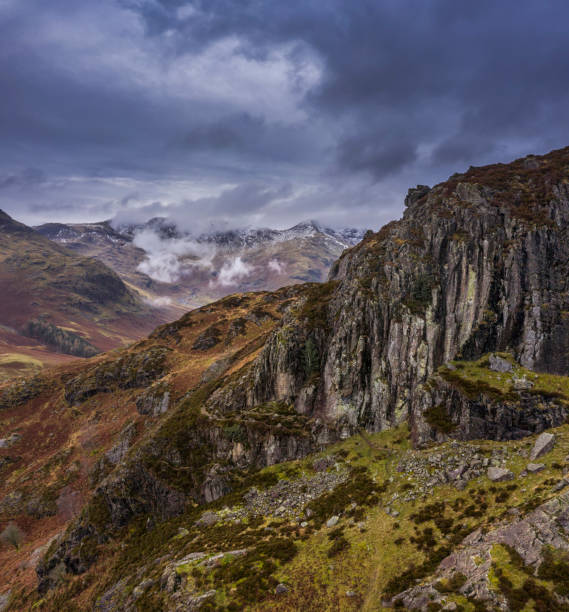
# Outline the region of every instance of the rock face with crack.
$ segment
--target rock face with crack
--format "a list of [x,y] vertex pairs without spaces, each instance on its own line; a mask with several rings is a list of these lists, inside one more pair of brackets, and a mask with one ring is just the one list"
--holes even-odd
[[[294,401],[297,412],[316,413],[335,424],[349,436],[360,427],[376,432],[409,419],[416,443],[429,441],[433,430],[422,414],[435,403],[427,383],[438,368],[454,358],[473,359],[492,351],[510,349],[518,363],[527,368],[554,373],[569,371],[569,354],[562,347],[569,345],[569,319],[564,315],[569,278],[565,264],[569,257],[569,192],[565,179],[569,162],[568,148],[537,159],[539,170],[529,170],[521,159],[509,165],[473,169],[425,192],[409,194],[404,219],[389,224],[376,234],[368,234],[362,243],[344,254],[331,271],[331,283],[319,290],[300,313],[297,321],[274,333],[257,362],[252,394],[256,401],[275,399]],[[491,436],[499,434],[501,421],[514,420],[512,424],[527,435],[556,423],[567,415],[561,407],[540,421],[537,403],[516,425],[513,411],[495,415],[496,426],[483,434]],[[318,356],[318,379],[306,372],[305,364],[310,345]]]

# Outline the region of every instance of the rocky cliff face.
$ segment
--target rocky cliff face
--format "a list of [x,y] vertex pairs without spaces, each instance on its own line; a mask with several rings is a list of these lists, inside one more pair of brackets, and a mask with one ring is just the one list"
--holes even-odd
[[[493,350],[509,351],[521,365],[538,371],[565,373],[569,370],[569,280],[569,148],[541,157],[530,157],[508,164],[473,169],[431,189],[421,186],[409,191],[404,219],[387,225],[376,234],[368,233],[362,243],[344,254],[332,269],[328,296],[316,295],[294,323],[276,332],[258,362],[255,397],[294,398],[298,412],[315,414],[352,434],[359,426],[375,432],[409,419],[418,444],[429,438],[422,415],[426,383],[435,370],[453,358],[473,359]],[[307,383],[298,372],[307,337],[319,348],[319,377]]]

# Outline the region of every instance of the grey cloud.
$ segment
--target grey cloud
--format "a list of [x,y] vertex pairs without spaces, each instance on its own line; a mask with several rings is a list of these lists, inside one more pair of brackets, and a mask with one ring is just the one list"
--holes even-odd
[[384,142],[376,136],[366,135],[358,137],[350,137],[345,139],[339,144],[338,161],[341,168],[351,171],[365,171],[370,173],[378,179],[400,170],[405,166],[415,161],[417,156],[416,147],[413,142]]
[[121,207],[114,217],[113,222],[116,226],[131,223],[140,223],[153,217],[164,216],[175,222],[182,229],[190,232],[195,235],[212,228],[238,228],[250,225],[256,215],[274,203],[292,196],[292,188],[290,184],[286,183],[274,186],[250,183],[245,183],[235,187],[223,190],[220,195],[187,200],[166,206],[160,202],[155,202],[148,205],[129,207]]
[[26,168],[19,172],[3,176],[0,174],[0,189],[5,189],[15,187],[23,187],[40,184],[46,181],[46,176],[42,170],[35,168]]
[[197,125],[191,128],[185,136],[181,145],[184,149],[192,151],[211,152],[221,157],[227,153],[237,154],[242,158],[260,160],[264,158],[268,158],[275,162],[293,162],[298,163],[302,160],[310,162],[311,147],[306,147],[306,127],[294,126],[286,126],[279,124],[269,124],[261,117],[251,115],[247,113],[237,113]]
[[[559,17],[569,12],[562,0],[536,4],[530,1],[494,3],[486,0],[467,7],[448,0],[422,4],[408,0],[346,3],[341,1],[272,3],[247,1],[237,4],[223,0],[194,1],[189,19],[177,19],[181,2],[161,2],[161,19],[155,20],[155,8],[144,4],[138,6],[151,35],[155,36],[164,28],[177,33],[176,44],[179,52],[204,46],[233,34],[243,38],[243,53],[261,53],[276,44],[301,40],[317,53],[325,67],[322,83],[306,99],[313,112],[328,115],[330,129],[336,132],[336,161],[343,170],[368,171],[376,178],[396,173],[415,160],[414,149],[421,145],[435,147],[432,163],[448,167],[452,161],[490,162],[497,153],[512,150],[513,155],[528,152],[510,145],[515,140],[538,148],[552,142],[561,147],[569,136],[569,129],[550,120],[541,130],[541,138],[535,137],[533,116],[548,112],[550,96],[568,97],[568,83],[560,75],[566,74],[565,32]],[[366,140],[363,135],[368,125],[378,123],[385,114],[384,130],[390,126],[394,110],[407,120],[412,136],[385,142],[375,129]],[[440,109],[441,116],[434,136],[432,118],[425,108]],[[566,126],[565,111],[559,106],[555,115]],[[459,158],[452,157],[460,149]]]
[[[419,2],[415,0],[289,0],[283,3],[266,0],[103,0],[93,3],[30,0],[7,3],[0,11],[0,160],[0,205],[38,213],[49,206],[95,217],[100,212],[136,215],[162,213],[185,215],[199,208],[200,219],[215,218],[230,223],[285,223],[294,215],[336,220],[357,219],[359,225],[376,225],[397,212],[408,184],[433,183],[467,166],[500,161],[569,144],[569,60],[566,26],[569,8],[565,0],[458,3],[454,0]],[[51,179],[44,184],[24,175],[26,167],[40,167]],[[65,183],[68,177],[81,177],[81,186]],[[17,186],[19,200],[10,199]],[[183,180],[191,193],[184,195]]]

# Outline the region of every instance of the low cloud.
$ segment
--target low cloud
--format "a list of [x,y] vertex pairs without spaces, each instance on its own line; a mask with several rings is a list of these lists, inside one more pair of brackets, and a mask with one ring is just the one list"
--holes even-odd
[[278,260],[279,259],[271,259],[268,264],[269,269],[272,271],[276,272],[278,274],[283,274],[286,268],[286,265]]
[[173,301],[170,297],[163,296],[161,297],[150,298],[143,300],[149,305],[157,308],[166,307],[172,305]]
[[186,276],[198,270],[211,269],[216,250],[212,245],[199,243],[190,238],[170,239],[163,239],[155,232],[148,228],[136,233],[133,240],[134,245],[146,251],[146,257],[139,265],[137,269],[154,280],[166,283],[176,283],[182,276]]
[[290,183],[280,181],[275,184],[255,183],[245,183],[223,189],[216,195],[187,199],[166,205],[159,201],[135,207],[129,202],[119,210],[112,220],[113,227],[118,228],[123,225],[143,223],[154,217],[166,217],[180,230],[197,238],[203,233],[248,227],[262,216],[263,212],[275,206],[282,206],[284,202],[292,198],[294,194]]
[[220,269],[216,284],[226,287],[238,284],[242,280],[251,274],[254,270],[254,266],[251,265],[244,262],[240,256],[239,256],[231,261],[224,263]]

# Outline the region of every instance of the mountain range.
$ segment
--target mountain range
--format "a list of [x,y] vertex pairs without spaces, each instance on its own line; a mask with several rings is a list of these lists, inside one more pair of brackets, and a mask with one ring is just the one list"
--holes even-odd
[[569,148],[504,164],[470,168],[433,187],[419,185],[407,192],[405,214],[343,252],[331,267],[327,283],[301,283],[273,291],[237,293],[191,311],[130,346],[0,386],[0,413],[4,438],[0,442],[0,518],[2,530],[3,604],[9,610],[382,610],[568,610],[569,599]]
[[191,237],[164,218],[155,218],[144,224],[114,228],[110,223],[67,224],[52,223],[30,228],[0,212],[0,289],[2,293],[0,315],[0,380],[38,371],[44,365],[64,363],[78,357],[88,357],[142,338],[159,324],[177,319],[190,308],[202,305],[236,291],[269,290],[308,280],[324,281],[333,262],[342,251],[362,238],[359,230],[336,231],[320,227],[316,222],[304,223],[283,231],[265,229],[218,231]]
[[126,283],[136,288],[149,303],[185,308],[198,307],[233,292],[263,290],[273,290],[283,286],[301,282],[320,282],[326,280],[331,265],[343,251],[361,240],[364,231],[355,229],[335,230],[323,227],[315,221],[304,222],[285,230],[262,229],[218,230],[194,235],[182,230],[168,219],[157,217],[143,224],[112,226],[109,222],[70,225],[60,224],[47,224],[34,228],[42,235],[82,255],[97,258],[119,274]]

